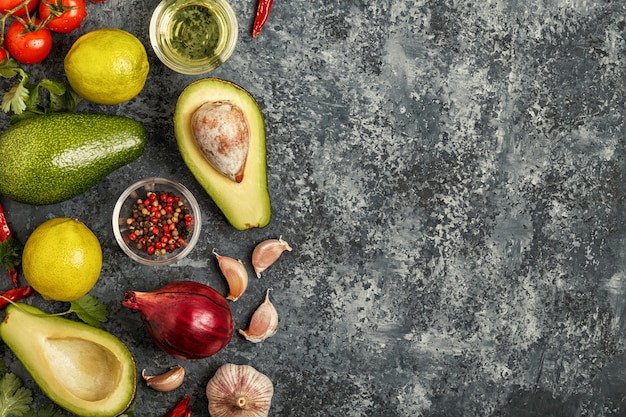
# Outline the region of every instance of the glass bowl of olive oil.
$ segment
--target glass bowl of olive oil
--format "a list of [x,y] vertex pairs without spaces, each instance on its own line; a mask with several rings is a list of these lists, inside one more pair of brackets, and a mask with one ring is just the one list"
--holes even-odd
[[223,64],[231,55],[236,45],[238,34],[238,24],[236,16],[230,4],[225,0],[162,0],[154,10],[150,23],[150,39],[153,50],[157,56],[167,67],[182,74],[195,75],[203,74],[211,71]]

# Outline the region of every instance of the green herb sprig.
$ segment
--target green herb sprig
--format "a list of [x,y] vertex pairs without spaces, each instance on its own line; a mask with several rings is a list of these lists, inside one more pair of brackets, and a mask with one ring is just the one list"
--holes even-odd
[[[33,399],[31,390],[23,387],[23,381],[13,373],[7,372],[0,379],[0,417],[7,417],[11,416],[16,417],[20,417],[29,411]],[[6,367],[3,364],[2,368]]]
[[81,320],[90,325],[96,327],[101,327],[102,324],[108,320],[108,311],[105,305],[98,302],[97,298],[89,294],[86,294],[80,298],[71,302],[70,309],[65,313],[75,313]]
[[0,266],[8,270],[15,268],[21,264],[22,255],[23,249],[23,244],[18,240],[11,236],[4,241],[0,243]]
[[[41,313],[42,316],[65,316],[74,313],[81,320],[85,323],[94,327],[101,327],[102,324],[108,320],[108,310],[105,304],[100,303],[97,298],[89,294],[87,294],[71,302],[69,309],[58,313]],[[0,295],[0,298],[4,298],[9,303],[17,305],[17,303]]]
[[4,362],[0,360],[0,417],[64,417],[65,415],[60,409],[52,404],[50,404],[37,411],[31,408],[33,398],[31,390],[23,387],[23,381],[17,376],[10,372],[6,372],[6,366]]
[[53,112],[73,111],[82,99],[70,86],[62,82],[52,80],[45,78],[36,84],[31,82],[32,75],[26,71],[13,58],[8,58],[0,62],[0,76],[8,80],[19,76],[19,81],[4,93],[0,106],[3,112],[8,114],[12,113],[11,124],[26,118]]
[[67,417],[63,411],[51,404],[49,404],[36,412],[31,408],[24,414],[23,413],[22,417]]

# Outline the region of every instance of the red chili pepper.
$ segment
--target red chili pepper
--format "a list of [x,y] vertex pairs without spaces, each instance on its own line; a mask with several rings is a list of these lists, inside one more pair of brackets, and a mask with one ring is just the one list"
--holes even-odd
[[4,266],[7,269],[9,277],[15,288],[19,286],[18,279],[18,273],[16,267],[21,261],[22,244],[13,237],[9,228],[2,205],[0,203],[0,264]]
[[37,293],[31,286],[27,285],[28,286],[18,287],[6,291],[0,295],[0,309],[3,309],[12,301],[16,302],[24,299]]
[[252,34],[253,38],[256,38],[265,24],[269,16],[270,11],[273,1],[274,0],[259,0],[258,3],[257,11],[253,25]]
[[190,398],[188,394],[185,394],[185,396],[173,409],[162,417],[191,417],[191,407],[189,406]]
[[4,242],[5,240],[11,236],[11,233],[7,223],[3,208],[1,204],[0,205],[0,241]]

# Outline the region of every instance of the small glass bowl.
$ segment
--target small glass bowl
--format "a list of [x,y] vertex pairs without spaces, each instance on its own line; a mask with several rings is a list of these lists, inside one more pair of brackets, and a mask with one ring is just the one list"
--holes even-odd
[[[164,266],[172,264],[182,259],[189,254],[196,244],[199,238],[201,226],[201,216],[199,206],[195,198],[189,190],[181,184],[164,178],[151,177],[137,182],[128,187],[120,196],[114,208],[112,218],[112,226],[116,240],[121,249],[132,259],[142,264],[152,266]],[[192,228],[183,245],[173,251],[158,255],[150,254],[144,249],[138,249],[136,243],[129,238],[129,229],[126,221],[132,214],[134,205],[139,198],[144,199],[148,191],[172,193],[180,198],[192,217]]]
[[161,62],[171,69],[182,74],[197,75],[209,72],[217,68],[229,58],[234,50],[238,36],[238,24],[236,16],[230,4],[225,0],[162,0],[155,9],[151,18],[149,31],[152,48]]

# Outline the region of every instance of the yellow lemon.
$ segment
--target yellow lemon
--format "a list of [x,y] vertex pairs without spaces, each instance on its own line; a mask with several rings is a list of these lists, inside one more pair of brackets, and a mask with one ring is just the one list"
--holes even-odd
[[63,217],[48,220],[38,226],[28,238],[24,247],[22,258],[22,267],[25,279],[34,289],[46,299],[60,301],[73,301],[88,293],[96,283],[99,277],[102,266],[102,252],[100,243],[94,233],[83,223],[75,219]]
[[73,90],[85,99],[98,104],[117,104],[130,100],[141,92],[145,84],[149,70],[149,63],[145,48],[138,38],[130,33],[120,29],[106,28],[92,31],[81,36],[74,43],[64,59],[64,69],[69,83]]

